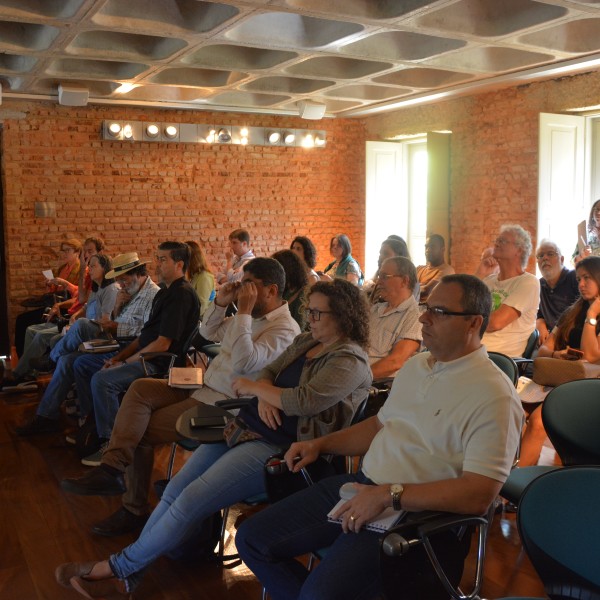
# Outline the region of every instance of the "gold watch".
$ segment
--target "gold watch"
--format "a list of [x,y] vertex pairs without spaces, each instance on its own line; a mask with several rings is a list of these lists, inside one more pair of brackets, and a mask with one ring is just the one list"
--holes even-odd
[[392,484],[390,487],[390,492],[392,500],[392,506],[394,510],[398,511],[402,510],[401,503],[401,497],[404,491],[404,488],[402,484]]

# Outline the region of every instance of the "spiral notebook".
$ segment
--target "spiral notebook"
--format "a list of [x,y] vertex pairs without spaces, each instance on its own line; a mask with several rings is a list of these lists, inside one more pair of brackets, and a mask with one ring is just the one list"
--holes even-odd
[[[405,510],[397,511],[390,507],[388,507],[383,511],[372,521],[365,526],[367,530],[375,532],[385,532],[399,523],[406,514]],[[333,518],[332,515],[340,509],[348,500],[341,499],[332,509],[327,516],[329,522],[342,524],[342,518]]]

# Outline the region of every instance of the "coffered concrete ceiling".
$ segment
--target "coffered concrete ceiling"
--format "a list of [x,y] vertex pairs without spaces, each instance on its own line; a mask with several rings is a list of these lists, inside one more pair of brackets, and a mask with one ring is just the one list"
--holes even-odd
[[600,62],[600,0],[237,0],[217,2],[198,0],[0,0],[0,79],[4,96],[47,99],[58,95],[58,85],[89,90],[89,102],[133,104],[234,111],[298,114],[297,102],[305,99],[325,104],[329,116],[363,115],[454,93],[466,93],[490,85],[505,85],[515,81],[590,68]]

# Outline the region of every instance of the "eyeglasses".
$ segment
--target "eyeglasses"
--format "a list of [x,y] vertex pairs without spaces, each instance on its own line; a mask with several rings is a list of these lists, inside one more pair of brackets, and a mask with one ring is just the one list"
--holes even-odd
[[432,307],[427,304],[423,304],[421,305],[424,309],[423,313],[428,313],[433,317],[456,316],[480,316],[480,313],[464,312],[449,311],[445,309],[437,307]]
[[324,311],[317,309],[306,308],[305,311],[307,318],[311,318],[315,321],[320,321],[322,313],[323,314],[329,314],[333,311]]
[[378,279],[383,281],[387,280],[391,278],[396,278],[405,277],[402,275],[394,274],[380,273],[378,277]]
[[537,254],[536,255],[536,259],[539,260],[543,259],[545,256],[549,258],[554,258],[558,256],[558,253],[554,251],[548,251],[546,252],[541,252]]

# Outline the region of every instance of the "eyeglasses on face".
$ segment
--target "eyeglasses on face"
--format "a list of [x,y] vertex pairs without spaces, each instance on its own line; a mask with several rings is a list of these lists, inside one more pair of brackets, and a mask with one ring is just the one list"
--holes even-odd
[[554,251],[547,251],[545,252],[540,252],[536,254],[536,258],[537,260],[541,260],[545,257],[552,258],[558,257],[558,253]]
[[479,316],[480,313],[464,312],[449,311],[445,309],[438,307],[432,307],[425,303],[421,305],[424,309],[423,313],[428,313],[434,317],[457,316]]
[[380,279],[378,280],[384,281],[393,278],[398,278],[403,277],[403,275],[395,274],[380,273],[378,277]]
[[311,318],[315,321],[320,321],[322,313],[323,314],[329,314],[333,311],[324,311],[317,309],[306,308],[305,311],[307,318]]

